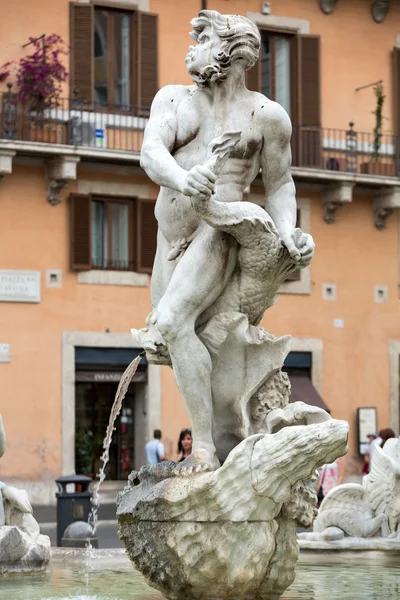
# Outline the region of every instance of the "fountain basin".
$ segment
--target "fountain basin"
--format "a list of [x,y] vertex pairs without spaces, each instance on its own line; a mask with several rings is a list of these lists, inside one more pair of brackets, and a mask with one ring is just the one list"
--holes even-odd
[[[75,549],[53,548],[52,553],[52,571],[47,573],[25,574],[14,574],[1,577],[0,600],[85,600],[162,600],[163,595],[148,586],[143,576],[133,569],[124,549],[110,550],[93,550],[90,559],[85,550]],[[296,568],[296,580],[284,594],[281,600],[342,600],[347,597],[356,600],[369,600],[374,599],[397,600],[400,596],[400,562],[398,553],[378,552],[356,552],[325,554],[302,552]]]

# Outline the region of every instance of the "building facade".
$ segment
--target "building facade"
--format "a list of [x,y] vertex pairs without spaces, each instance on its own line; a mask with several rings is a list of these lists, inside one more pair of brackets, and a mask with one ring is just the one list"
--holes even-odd
[[[157,227],[153,212],[158,190],[139,166],[140,147],[152,99],[158,88],[168,84],[191,84],[183,63],[189,43],[190,19],[203,8],[247,16],[258,25],[262,38],[260,61],[248,74],[248,86],[280,102],[292,117],[293,174],[298,195],[298,224],[315,238],[316,252],[311,266],[283,284],[278,304],[266,312],[262,324],[275,335],[293,334],[293,350],[286,363],[296,399],[324,402],[334,417],[348,420],[351,427],[349,470],[359,468],[359,428],[390,426],[399,433],[400,271],[398,208],[400,204],[400,6],[362,0],[327,2],[315,0],[274,0],[268,4],[253,0],[125,0],[28,3],[16,0],[7,9],[8,17],[0,22],[0,62],[17,61],[29,53],[28,39],[58,33],[71,48],[63,59],[71,75],[57,104],[40,111],[19,98],[14,73],[1,83],[0,122],[0,406],[8,436],[7,452],[1,463],[1,479],[27,484],[34,501],[51,501],[56,477],[76,470],[94,475],[111,405],[122,371],[140,350],[132,347],[129,329],[142,327],[150,308],[150,282]],[[144,462],[144,445],[155,427],[161,427],[168,456],[174,458],[179,430],[189,424],[171,369],[150,365],[143,360],[129,391],[116,430],[108,477],[119,481]],[[262,182],[258,176],[246,192],[246,199],[263,205]],[[365,415],[359,408],[376,408],[377,422],[372,411]]]

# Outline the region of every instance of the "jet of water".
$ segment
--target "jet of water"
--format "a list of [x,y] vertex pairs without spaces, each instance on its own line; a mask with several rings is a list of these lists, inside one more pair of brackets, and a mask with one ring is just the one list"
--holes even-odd
[[[106,476],[105,471],[107,465],[109,461],[109,454],[115,422],[120,412],[124,398],[128,390],[129,385],[138,367],[142,357],[145,356],[145,352],[142,352],[131,362],[123,374],[119,383],[114,402],[111,411],[105,437],[103,441],[103,453],[100,458],[102,465],[98,473],[98,479],[93,488],[93,493],[91,501],[92,505],[91,511],[89,515],[88,522],[91,527],[93,536],[97,532],[98,512],[100,505],[100,487]],[[88,537],[87,547],[89,551],[93,548]]]

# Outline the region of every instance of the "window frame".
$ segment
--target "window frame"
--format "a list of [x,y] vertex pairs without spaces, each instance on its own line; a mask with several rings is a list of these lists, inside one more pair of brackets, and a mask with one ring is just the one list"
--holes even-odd
[[[137,80],[137,74],[135,72],[137,49],[135,39],[139,34],[137,26],[137,11],[133,9],[130,5],[105,3],[97,1],[93,3],[93,38],[92,42],[93,64],[93,100],[97,110],[114,111],[120,113],[129,113],[135,104],[138,89]],[[130,80],[129,85],[129,107],[119,106],[115,105],[115,84],[114,77],[115,43],[114,16],[116,13],[129,15],[130,30],[129,45],[129,54],[130,58],[129,73]],[[108,97],[105,105],[96,102],[95,97],[95,54],[94,49],[95,37],[96,11],[107,11],[109,14],[107,32],[109,47],[113,50],[108,52],[108,59],[107,63],[108,73],[107,91]],[[110,87],[110,80],[112,84]]]
[[[115,196],[111,196],[99,194],[90,194],[91,210],[93,210],[93,202],[102,202],[107,206],[108,220],[108,258],[106,266],[97,266],[93,264],[93,246],[91,249],[91,256],[90,258],[92,270],[106,270],[136,272],[136,254],[135,250],[137,242],[137,233],[135,229],[135,223],[137,216],[137,197]],[[128,205],[128,267],[118,267],[113,264],[112,249],[112,204]],[[103,211],[102,226],[102,235],[104,230],[104,213]],[[104,256],[104,241],[102,236],[102,253]],[[90,235],[92,235],[92,220],[90,226]],[[104,259],[101,264],[104,265]]]
[[[290,117],[293,122],[297,122],[297,108],[298,104],[297,95],[297,76],[296,78],[297,69],[298,37],[297,32],[258,26],[261,37],[261,44],[263,44],[263,37],[267,36],[274,41],[271,45],[271,88],[274,97],[268,99],[276,101],[276,67],[275,63],[276,53],[276,38],[285,38],[289,40],[290,46],[289,78],[290,80]],[[262,87],[261,50],[260,53],[260,70],[259,74],[260,88],[261,93]]]

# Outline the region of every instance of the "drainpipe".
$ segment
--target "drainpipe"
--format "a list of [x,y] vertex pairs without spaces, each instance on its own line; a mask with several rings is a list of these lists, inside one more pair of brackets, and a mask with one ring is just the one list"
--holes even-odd
[[201,10],[207,10],[207,0],[202,0],[201,3]]

